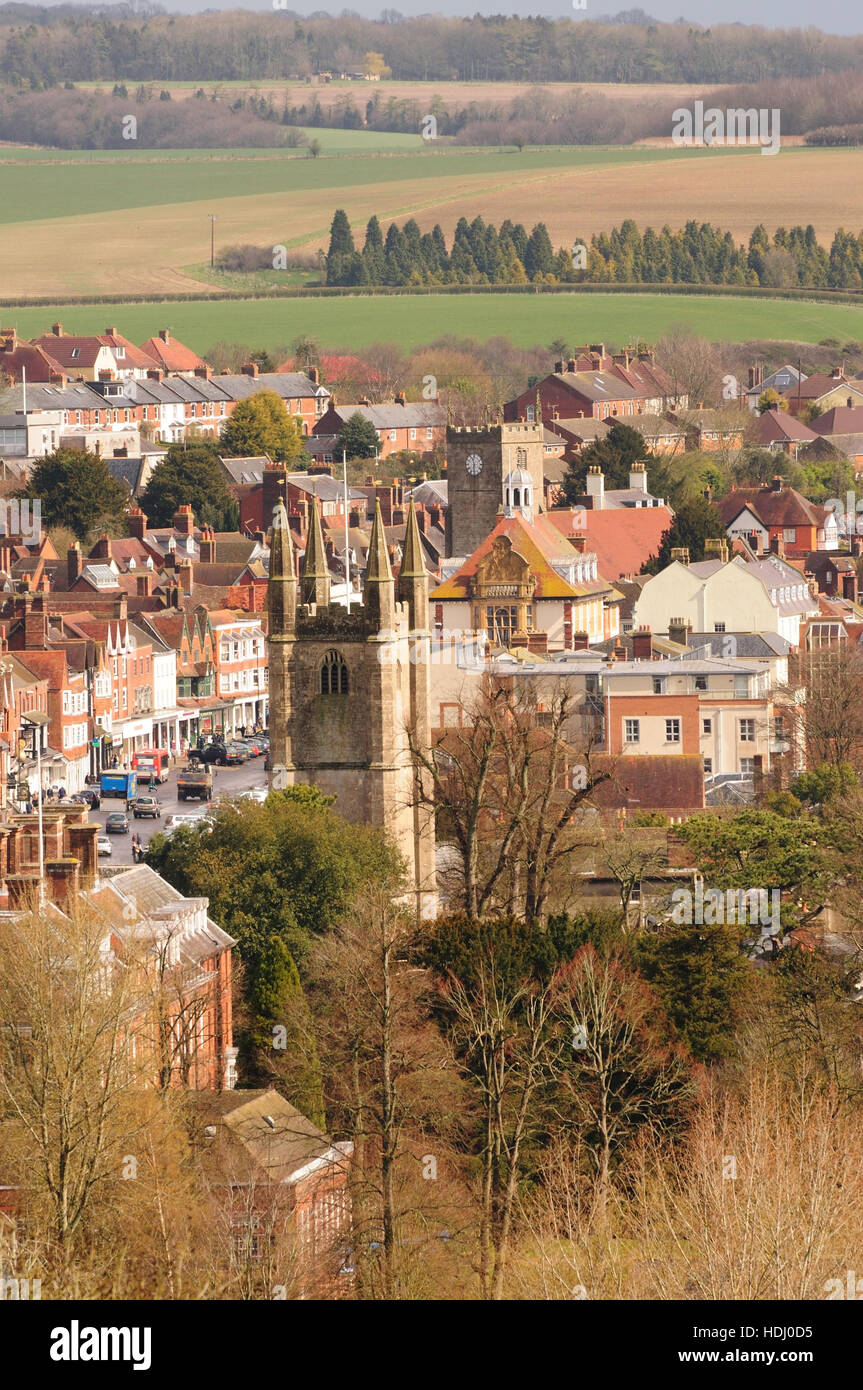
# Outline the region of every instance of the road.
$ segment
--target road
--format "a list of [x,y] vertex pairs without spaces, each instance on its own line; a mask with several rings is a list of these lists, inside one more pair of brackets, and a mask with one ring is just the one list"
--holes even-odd
[[[162,820],[129,817],[130,827],[128,834],[113,834],[109,837],[112,847],[112,855],[99,858],[102,865],[132,863],[131,836],[136,830],[145,847],[151,836],[161,828],[165,817],[173,813],[192,813],[204,809],[205,803],[198,801],[178,801],[176,793],[177,771],[173,770],[169,775],[168,781],[150,793],[143,787],[142,793],[155,795],[161,806]],[[252,788],[266,786],[267,778],[264,768],[264,757],[260,756],[239,767],[213,768],[214,797],[212,805],[216,804],[220,796],[231,796]],[[107,816],[112,811],[124,810],[124,802],[119,798],[106,797],[102,799],[100,811],[90,811],[90,822],[98,822],[103,830]]]

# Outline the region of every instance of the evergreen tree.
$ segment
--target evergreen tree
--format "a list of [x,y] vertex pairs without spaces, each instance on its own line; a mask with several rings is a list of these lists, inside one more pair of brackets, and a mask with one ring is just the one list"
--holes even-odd
[[370,458],[376,455],[380,443],[377,431],[371,421],[357,411],[346,420],[338,437],[335,448],[336,455],[340,457],[344,450],[348,459]]
[[315,1044],[313,1026],[295,962],[283,938],[274,934],[264,940],[255,959],[250,961],[251,985],[249,992],[250,1023],[242,1038],[242,1063],[248,1082],[257,1087],[277,1086],[303,1115],[323,1129],[326,1120],[323,1098],[321,1069]]
[[690,562],[695,563],[704,559],[706,539],[726,536],[725,528],[717,507],[705,498],[697,497],[686,501],[678,508],[671,526],[663,535],[658,554],[650,559],[645,567],[646,572],[656,573],[665,568],[671,561],[671,549],[684,547],[688,549]]
[[356,283],[355,279],[349,278],[357,273],[355,265],[356,253],[352,231],[346,213],[339,208],[334,215],[331,226],[329,248],[326,259],[326,278],[328,284],[341,285]]
[[545,275],[552,273],[554,266],[554,252],[547,229],[544,223],[539,223],[533,229],[528,239],[524,259],[525,269],[528,279],[533,280]]

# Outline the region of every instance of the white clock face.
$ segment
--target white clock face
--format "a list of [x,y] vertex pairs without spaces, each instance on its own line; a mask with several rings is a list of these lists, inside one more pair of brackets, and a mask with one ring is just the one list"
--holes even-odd
[[476,453],[471,453],[466,460],[465,466],[468,473],[472,476],[476,476],[482,471],[483,463],[481,456]]

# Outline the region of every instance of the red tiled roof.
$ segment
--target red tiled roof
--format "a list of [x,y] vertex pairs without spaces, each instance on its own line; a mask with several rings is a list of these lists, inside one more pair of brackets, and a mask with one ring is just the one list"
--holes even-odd
[[[28,382],[37,383],[49,383],[53,375],[63,373],[64,369],[60,362],[40,347],[8,336],[0,342],[0,373],[7,373],[16,383],[22,379],[22,369],[25,369]],[[13,343],[12,350],[4,349],[4,344]]]
[[633,812],[656,810],[697,810],[705,808],[703,765],[701,756],[683,755],[649,755],[612,757],[601,755],[591,759],[591,773],[607,771],[611,774],[609,779],[596,786],[591,793],[591,800],[599,806],[610,808],[625,807]]
[[553,568],[553,559],[572,561],[577,559],[577,553],[557,528],[551,525],[546,515],[541,515],[529,523],[522,515],[516,514],[510,517],[499,516],[493,530],[465,562],[458,571],[433,590],[430,596],[432,600],[467,599],[470,593],[470,582],[476,574],[480,561],[489,555],[498,537],[506,537],[510,540],[513,550],[529,563],[530,572],[536,583],[535,595],[536,599],[551,598],[571,598],[579,595],[583,586],[572,586]]
[[166,339],[158,335],[149,339],[141,345],[141,351],[151,357],[166,371],[187,372],[207,364],[189,348],[166,333]]
[[726,528],[746,508],[752,510],[765,525],[774,527],[823,526],[826,515],[825,509],[810,502],[792,488],[783,486],[781,490],[775,490],[771,487],[735,489],[716,504]]
[[64,370],[79,370],[85,367],[93,367],[100,351],[104,345],[99,337],[87,335],[78,336],[74,335],[49,333],[33,340],[33,344],[41,349],[55,361],[60,363]]
[[120,347],[125,349],[124,356],[118,360],[118,368],[129,367],[137,369],[151,370],[159,367],[160,363],[153,355],[138,347],[122,335],[107,332],[100,336],[99,341],[110,348]]
[[831,408],[813,421],[811,427],[816,435],[827,436],[842,434],[858,434],[863,433],[863,401],[861,405],[852,407],[844,406]]
[[672,524],[673,514],[667,506],[651,508],[618,508],[606,510],[550,510],[546,519],[567,537],[577,534],[586,535],[586,550],[597,555],[597,573],[612,583],[623,576],[639,574],[651,556],[657,553],[664,533]]
[[747,431],[748,439],[752,442],[763,445],[787,440],[804,443],[810,442],[818,437],[813,430],[789,412],[769,409],[763,412]]

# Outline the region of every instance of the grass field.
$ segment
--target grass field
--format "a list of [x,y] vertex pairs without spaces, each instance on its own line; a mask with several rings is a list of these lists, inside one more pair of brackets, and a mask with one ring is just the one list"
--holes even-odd
[[392,340],[410,349],[450,333],[485,340],[501,334],[519,345],[549,344],[556,336],[572,341],[654,342],[669,326],[683,322],[711,340],[741,340],[757,337],[815,342],[827,337],[863,340],[863,307],[816,303],[649,295],[502,295],[310,299],[134,304],[123,307],[55,305],[43,308],[10,311],[0,308],[4,323],[13,322],[22,336],[36,336],[58,318],[67,332],[100,333],[109,322],[139,344],[167,325],[180,340],[202,353],[220,338],[268,348],[291,342],[299,333],[310,334],[327,347],[357,349],[374,340]]
[[768,158],[753,150],[698,150],[602,147],[467,150],[434,146],[408,154],[337,153],[315,160],[289,153],[235,151],[216,159],[212,152],[100,156],[96,159],[14,160],[3,166],[0,208],[0,260],[3,290],[9,298],[120,293],[193,293],[209,281],[196,269],[208,257],[211,213],[216,216],[216,246],[240,242],[315,250],[324,245],[334,208],[344,206],[359,234],[373,212],[386,223],[414,215],[424,231],[439,221],[449,236],[459,217],[547,222],[554,245],[566,245],[632,217],[642,226],[680,225],[692,215],[730,229],[742,241],[760,219],[772,227],[812,221],[820,238],[829,241],[836,227],[863,228],[863,150],[790,149]]

